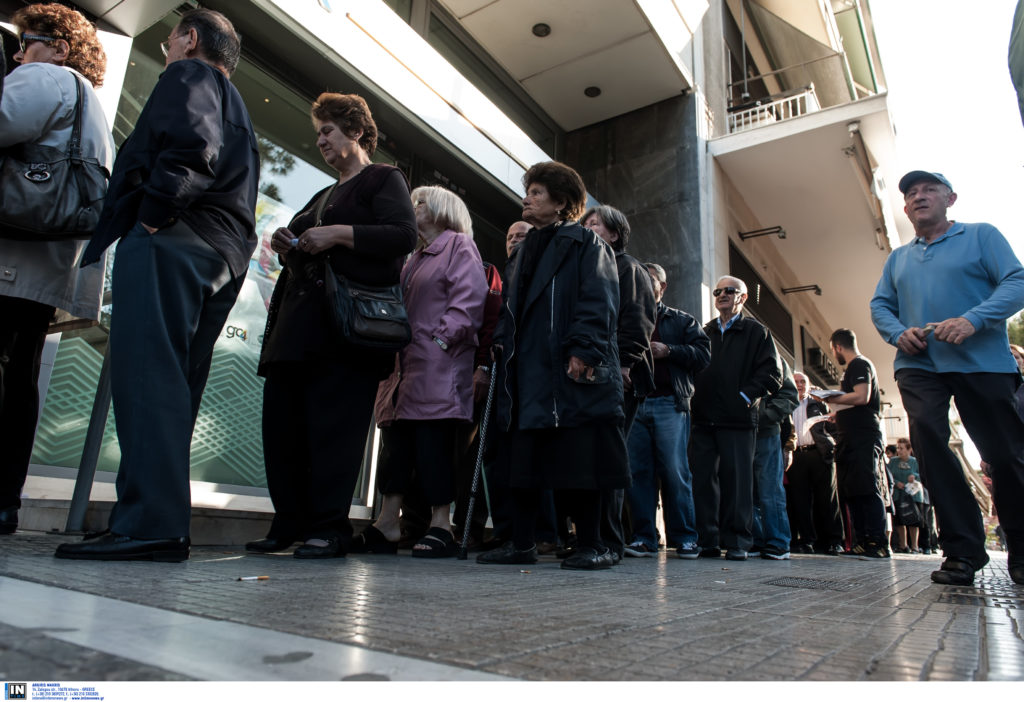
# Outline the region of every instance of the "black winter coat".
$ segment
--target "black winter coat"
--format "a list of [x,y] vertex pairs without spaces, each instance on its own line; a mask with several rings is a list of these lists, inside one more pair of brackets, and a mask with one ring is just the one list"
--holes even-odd
[[685,312],[658,302],[657,326],[660,339],[669,349],[669,356],[660,361],[667,362],[672,381],[672,387],[676,411],[689,412],[694,391],[694,377],[709,365],[711,357],[711,346],[709,338],[694,317]]
[[[495,337],[502,348],[497,391],[499,425],[503,430],[574,427],[595,422],[622,420],[623,390],[616,336],[619,296],[618,277],[612,249],[591,231],[573,222],[551,224],[553,237],[531,271],[523,271],[525,242],[511,260],[503,293],[503,309]],[[594,381],[574,380],[567,375],[568,360],[573,355],[595,369]],[[524,275],[530,279],[526,290],[521,289]],[[531,230],[527,237],[551,232]]]
[[[775,345],[768,330],[760,323],[750,317],[740,316],[724,334],[720,330],[718,318],[713,319],[703,327],[711,342],[711,364],[697,377],[691,412],[694,424],[736,429],[757,428],[759,400],[781,388],[782,376]],[[750,399],[749,405],[744,401],[741,392]]]
[[651,336],[655,327],[657,306],[649,273],[643,263],[622,251],[615,253],[620,295],[617,332],[619,357],[623,368],[630,368],[630,378],[633,384],[633,393],[640,398],[654,390],[653,357],[650,346]]
[[782,383],[780,388],[761,401],[759,408],[758,427],[758,436],[780,434],[780,424],[785,418],[789,417],[799,404],[798,393],[792,372],[786,361],[779,356],[779,361],[781,365]]

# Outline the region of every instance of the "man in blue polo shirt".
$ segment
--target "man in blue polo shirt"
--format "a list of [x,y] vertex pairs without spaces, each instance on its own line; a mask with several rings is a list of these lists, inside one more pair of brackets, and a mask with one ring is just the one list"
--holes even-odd
[[945,561],[931,577],[937,584],[972,585],[975,573],[988,562],[982,516],[956,457],[949,448],[948,406],[952,396],[967,431],[986,461],[992,465],[994,500],[1007,537],[1010,575],[1015,583],[1024,584],[1024,457],[1024,424],[1014,410],[1013,394],[1022,380],[1009,348],[1005,321],[1024,306],[1024,270],[1006,239],[993,226],[983,223],[968,224],[947,220],[946,213],[958,197],[943,174],[912,170],[899,181],[907,215],[916,230],[916,238],[890,254],[871,302],[872,320],[883,338],[898,348],[895,375],[909,420],[910,436],[936,511]]

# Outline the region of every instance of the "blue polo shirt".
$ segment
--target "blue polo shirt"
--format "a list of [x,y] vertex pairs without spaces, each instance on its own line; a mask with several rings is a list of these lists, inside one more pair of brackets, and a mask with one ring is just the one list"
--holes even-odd
[[920,327],[955,317],[965,317],[977,331],[960,346],[938,341],[932,336],[927,337],[927,348],[916,356],[897,350],[894,369],[915,368],[936,372],[974,373],[979,372],[1015,373],[1018,369],[1009,348],[1005,321],[1024,307],[1024,270],[1008,242],[996,228],[986,223],[956,223],[930,244],[919,237],[892,252],[886,262],[871,303],[872,320],[883,338],[893,346],[908,327]]

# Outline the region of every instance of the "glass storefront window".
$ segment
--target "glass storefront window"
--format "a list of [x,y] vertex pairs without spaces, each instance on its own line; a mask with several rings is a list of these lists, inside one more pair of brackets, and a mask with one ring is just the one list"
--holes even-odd
[[[260,191],[256,214],[256,228],[261,240],[252,258],[243,288],[215,347],[210,376],[193,437],[191,459],[192,479],[230,485],[265,487],[261,434],[262,380],[256,373],[269,299],[281,267],[268,245],[273,231],[287,223],[312,195],[335,179],[319,155],[309,114],[310,101],[243,60],[232,79],[246,101],[258,136],[261,159]],[[111,311],[108,303],[99,326],[67,333],[61,339],[39,426],[32,462],[39,464],[76,468],[79,462],[107,338]],[[164,65],[158,46],[177,22],[173,14],[135,39],[114,126],[115,142],[121,144],[130,133]],[[98,469],[116,472],[120,458],[112,412],[106,424]],[[109,301],[109,274],[116,248],[108,258],[108,297]]]

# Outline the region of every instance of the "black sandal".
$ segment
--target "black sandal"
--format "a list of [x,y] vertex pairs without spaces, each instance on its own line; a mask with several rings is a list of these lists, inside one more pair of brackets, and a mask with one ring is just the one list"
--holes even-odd
[[419,558],[445,558],[454,557],[458,551],[458,547],[451,532],[439,527],[430,527],[423,538],[418,541],[416,545],[428,547],[418,549],[414,547],[411,556]]
[[397,554],[399,543],[388,541],[383,533],[372,525],[368,525],[364,531],[353,539],[348,550],[349,553],[386,554],[392,555]]

